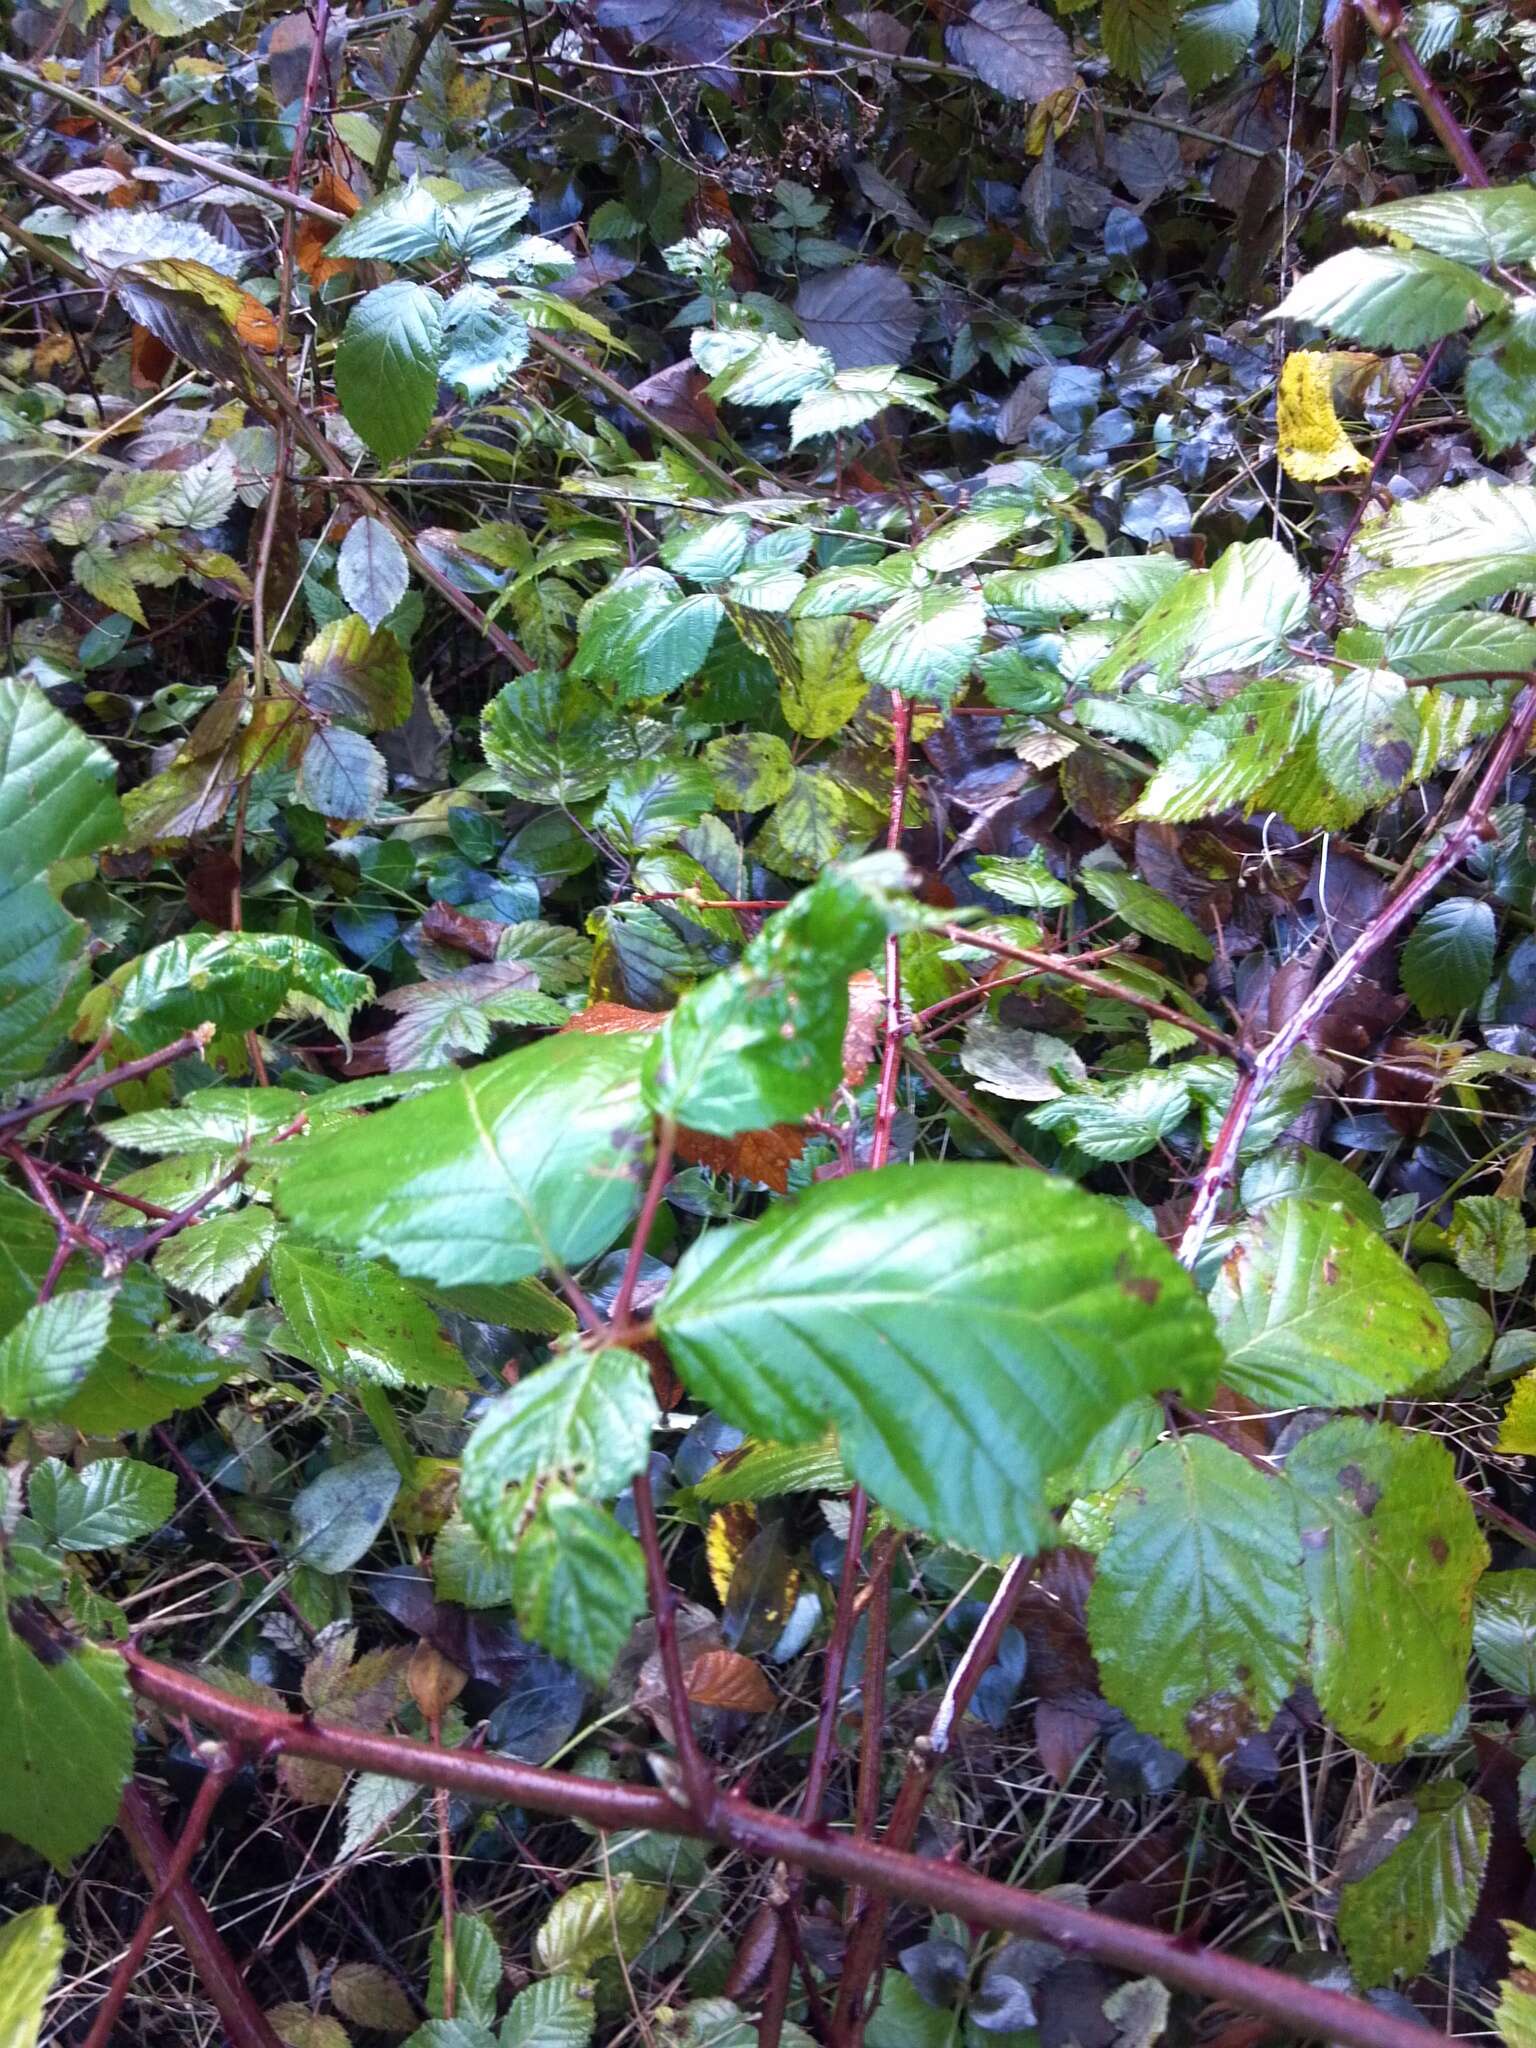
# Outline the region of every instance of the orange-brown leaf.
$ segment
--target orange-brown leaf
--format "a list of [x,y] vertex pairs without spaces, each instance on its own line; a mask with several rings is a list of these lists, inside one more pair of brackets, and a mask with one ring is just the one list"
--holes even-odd
[[686,1672],[686,1686],[689,1698],[694,1704],[754,1714],[771,1711],[775,1704],[774,1692],[762,1670],[752,1659],[728,1649],[705,1650],[694,1660]]
[[[330,257],[324,253],[336,230],[331,226],[308,215],[299,217],[295,237],[295,258],[300,268],[316,288],[335,277],[349,273],[355,267],[351,259]],[[361,202],[349,186],[330,165],[326,165],[318,174],[311,195],[317,203],[349,217],[357,212]]]
[[638,1010],[615,1002],[602,1001],[591,1004],[560,1029],[604,1035],[611,1035],[658,1028],[665,1020],[666,1013]]
[[788,1167],[804,1152],[805,1134],[794,1125],[780,1124],[763,1131],[742,1133],[728,1139],[683,1129],[677,1133],[676,1150],[680,1160],[734,1177],[760,1182],[780,1194],[788,1193]]

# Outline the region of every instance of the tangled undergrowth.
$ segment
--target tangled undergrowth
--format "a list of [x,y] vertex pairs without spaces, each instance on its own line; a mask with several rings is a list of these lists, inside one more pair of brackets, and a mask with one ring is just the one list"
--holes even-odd
[[222,0],[22,0],[0,59],[0,1443],[0,2041],[458,2048],[1101,2048],[1536,2039],[1536,1349],[1527,1186],[1535,1148],[1536,186],[1529,182],[1536,43],[1524,11],[1443,0],[975,0],[895,13],[669,0],[239,12]]

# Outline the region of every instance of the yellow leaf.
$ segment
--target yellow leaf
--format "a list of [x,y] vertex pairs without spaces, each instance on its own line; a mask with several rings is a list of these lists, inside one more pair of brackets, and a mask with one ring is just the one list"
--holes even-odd
[[1277,395],[1278,458],[1284,471],[1297,482],[1318,483],[1343,474],[1368,471],[1369,463],[1347,436],[1334,409],[1333,382],[1336,360],[1332,352],[1296,351],[1288,355],[1280,373]]
[[758,1530],[757,1516],[749,1503],[734,1503],[711,1516],[706,1533],[706,1560],[710,1577],[718,1598],[723,1603],[727,1600],[736,1567]]
[[1536,1371],[1526,1374],[1516,1382],[1500,1431],[1496,1449],[1502,1453],[1525,1456],[1536,1455]]
[[194,259],[162,258],[140,262],[132,267],[133,274],[172,290],[188,292],[221,314],[242,342],[263,353],[276,353],[279,339],[277,324],[269,310],[232,280]]

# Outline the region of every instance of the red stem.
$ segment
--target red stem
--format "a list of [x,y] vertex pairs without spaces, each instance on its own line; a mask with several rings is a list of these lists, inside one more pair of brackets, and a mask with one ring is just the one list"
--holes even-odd
[[170,1895],[185,1883],[193,1859],[204,1838],[220,1795],[239,1765],[239,1752],[221,1748],[207,1765],[185,1825],[130,1942],[119,1961],[86,2040],[84,2048],[109,2048],[116,2020],[153,1937],[167,1911]]
[[284,2048],[253,1997],[199,1894],[185,1879],[174,1885],[162,1881],[174,1855],[149,1794],[139,1785],[130,1781],[123,1795],[117,1824],[142,1870],[163,1896],[165,1910],[208,1997],[217,2010],[233,2048]]
[[301,1755],[423,1784],[440,1784],[484,1803],[519,1805],[610,1831],[646,1829],[706,1839],[764,1858],[788,1862],[819,1876],[911,1900],[931,1911],[954,1913],[970,1924],[1038,1938],[1135,1975],[1151,1975],[1197,1995],[1272,2019],[1292,2034],[1330,2039],[1347,2048],[1421,2048],[1436,2035],[1373,2006],[1180,1938],[999,1883],[961,1866],[925,1860],[753,1806],[735,1795],[721,1793],[707,1822],[663,1790],[572,1775],[485,1752],[437,1749],[409,1739],[327,1724],[225,1695],[191,1675],[157,1663],[130,1647],[122,1651],[135,1691],[263,1753]]
[[670,1716],[673,1722],[683,1789],[689,1811],[707,1833],[720,1800],[720,1790],[697,1744],[676,1626],[677,1597],[669,1580],[661,1547],[648,1472],[635,1477],[632,1488],[641,1544],[645,1558],[649,1593]]
[[158,1051],[118,1066],[89,1081],[70,1081],[51,1092],[0,1114],[0,1135],[69,1106],[91,1102],[99,1095],[144,1076],[204,1048],[214,1034],[214,1026],[205,1023]]
[[1468,185],[1485,188],[1492,182],[1467,134],[1402,31],[1404,15],[1395,0],[1355,0],[1360,13],[1377,36],[1422,109],[1427,120]]
[[1238,1078],[1229,1107],[1197,1182],[1178,1256],[1187,1267],[1197,1259],[1235,1172],[1242,1141],[1262,1093],[1281,1071],[1291,1054],[1372,957],[1406,921],[1483,834],[1488,815],[1508,774],[1526,750],[1536,719],[1536,679],[1531,680],[1517,699],[1463,817],[1446,830],[1435,852],[1374,915]]

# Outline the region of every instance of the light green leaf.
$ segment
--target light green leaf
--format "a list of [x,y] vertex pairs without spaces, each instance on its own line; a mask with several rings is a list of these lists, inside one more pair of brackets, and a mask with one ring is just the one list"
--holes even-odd
[[1486,1803],[1453,1781],[1442,1781],[1406,1798],[1377,1805],[1346,1845],[1340,1860],[1339,1934],[1359,1986],[1368,1989],[1388,1982],[1394,1974],[1417,1977],[1431,1957],[1455,1946],[1470,1925],[1485,1877],[1492,1832],[1491,1814]]
[[1105,0],[1099,23],[1104,50],[1117,74],[1143,84],[1162,66],[1173,46],[1174,10],[1167,0]]
[[869,688],[859,663],[859,650],[870,629],[867,621],[849,617],[801,617],[796,619],[792,629],[790,661],[779,671],[780,704],[786,723],[796,732],[809,739],[827,738],[841,729],[859,708]]
[[433,252],[445,238],[447,224],[437,201],[428,190],[413,179],[390,190],[355,214],[326,245],[327,256],[404,263]]
[[1478,317],[1506,309],[1509,295],[1462,264],[1420,250],[1361,248],[1342,251],[1299,279],[1270,318],[1307,322],[1335,336],[1373,347],[1402,349],[1420,348],[1468,326]]
[[1435,1438],[1356,1418],[1337,1420],[1305,1436],[1289,1455],[1285,1470],[1295,1498],[1307,1596],[1313,1619],[1312,1680],[1320,1705],[1345,1740],[1378,1762],[1392,1761],[1419,1737],[1442,1734],[1464,1702],[1473,1590],[1489,1555],[1447,1449]]
[[923,538],[912,551],[912,560],[934,575],[963,568],[1015,537],[1029,521],[1029,513],[1021,506],[997,505],[974,511],[947,522]]
[[105,1346],[113,1302],[113,1291],[76,1288],[33,1305],[0,1342],[0,1414],[13,1419],[37,1419],[55,1415],[84,1380]]
[[[486,1916],[470,1911],[455,1912],[453,1943],[458,2017],[470,2024],[486,2027],[493,2026],[503,1978],[503,1961],[494,1927]],[[443,2011],[445,1946],[441,1922],[432,1935],[427,1999],[429,2010],[440,2019]]]
[[607,1683],[615,1662],[647,1600],[644,1558],[638,1545],[608,1511],[568,1489],[553,1486],[540,1495],[537,1510],[520,1537],[513,1565],[515,1605],[519,1626],[534,1641],[599,1684]]
[[447,1285],[522,1280],[555,1263],[578,1264],[608,1248],[635,1212],[647,1117],[641,1106],[639,1078],[645,1035],[595,1036],[574,1033],[530,1045],[453,1078],[439,1089],[294,1145],[294,1159],[278,1180],[278,1204],[308,1235],[332,1246],[386,1259],[403,1273]]
[[569,805],[597,795],[634,751],[627,726],[591,689],[553,671],[533,671],[508,683],[481,713],[481,745],[499,787],[526,802]]
[[425,437],[433,419],[439,375],[446,349],[440,298],[425,286],[399,281],[376,287],[352,308],[335,356],[336,392],[347,420],[378,460],[388,463],[411,453]]
[[1293,559],[1274,541],[1263,539],[1228,547],[1210,571],[1191,571],[1169,586],[1116,643],[1093,677],[1095,687],[1104,688],[1147,670],[1163,682],[1259,667],[1281,652],[1287,636],[1300,629],[1308,612],[1309,586]]
[[471,1387],[475,1382],[456,1346],[442,1333],[435,1314],[419,1293],[385,1264],[354,1254],[333,1254],[285,1238],[273,1253],[271,1267],[272,1292],[285,1323],[274,1339],[277,1348],[293,1353],[338,1385]]
[[17,1912],[0,1930],[0,2042],[7,2048],[37,2048],[46,2002],[58,1975],[65,1948],[65,1935],[54,1905],[39,1905]]
[[1212,960],[1214,950],[1209,939],[1190,918],[1158,890],[1117,868],[1085,865],[1078,872],[1078,883],[1089,895],[1120,918],[1130,928],[1202,961]]
[[531,344],[527,321],[486,283],[468,283],[455,292],[443,308],[442,318],[445,352],[440,368],[441,379],[453,387],[466,402],[477,403],[498,390],[526,361]]
[[37,684],[6,677],[0,680],[0,875],[17,882],[36,880],[56,861],[95,850],[122,833],[122,812],[114,793],[115,767],[109,754],[53,706]]
[[1477,1005],[1491,977],[1496,943],[1496,919],[1492,907],[1481,899],[1449,898],[1432,905],[1417,922],[1400,959],[1403,991],[1426,1018],[1449,1017]]
[[240,1032],[261,1026],[287,1007],[324,1017],[342,1031],[350,1014],[373,994],[368,978],[342,967],[331,953],[315,942],[286,933],[221,932],[193,934],[167,941],[134,961],[120,985],[111,1022],[127,1044],[141,1051],[153,1050],[203,1022],[213,1022],[220,1032]]
[[1523,1285],[1530,1263],[1530,1245],[1520,1203],[1495,1195],[1466,1197],[1456,1202],[1452,1214],[1450,1236],[1457,1267],[1476,1285],[1502,1294],[1516,1291]]
[[1031,1121],[1043,1130],[1065,1133],[1072,1143],[1094,1160],[1123,1161],[1140,1157],[1176,1128],[1191,1111],[1191,1097],[1179,1068],[1142,1071],[1114,1084],[1066,1094],[1045,1103],[1031,1113]]
[[1363,555],[1388,567],[1409,568],[1488,563],[1492,557],[1536,554],[1536,485],[1504,483],[1481,477],[1469,483],[1432,490],[1417,499],[1396,503],[1385,519],[1364,529],[1355,545]]
[[1536,1570],[1518,1569],[1486,1573],[1476,1588],[1471,1637],[1478,1660],[1492,1682],[1523,1700],[1536,1699]]
[[1476,267],[1529,262],[1536,254],[1536,189],[1528,184],[1482,188],[1447,188],[1355,210],[1347,216],[1349,223],[1385,237],[1401,238],[1444,257]]
[[[1221,1361],[1206,1308],[1165,1249],[1114,1206],[1057,1179],[1000,1166],[929,1163],[817,1186],[792,1207],[775,1209],[755,1223],[711,1233],[686,1252],[657,1315],[671,1357],[690,1388],[740,1427],[783,1444],[819,1441],[832,1421],[849,1471],[894,1513],[942,1538],[994,1557],[1033,1549],[1049,1530],[1044,1494],[1048,1475],[1073,1463],[1116,1410],[1142,1394],[1177,1385],[1199,1400],[1213,1383]],[[963,1378],[952,1371],[954,1330],[964,1325],[969,1366]]]
[[1079,559],[1031,570],[1003,572],[985,578],[983,589],[989,609],[1012,624],[1049,623],[1074,614],[1096,617],[1110,615],[1134,616],[1142,612],[1188,572],[1188,564],[1171,554],[1142,555]]
[[673,577],[657,567],[624,570],[581,610],[579,646],[569,668],[570,679],[599,681],[613,688],[623,702],[667,695],[695,675],[704,664],[723,613],[722,600],[708,592],[685,596]]
[[1126,1712],[1138,1728],[1184,1754],[1213,1764],[1227,1757],[1245,1735],[1267,1728],[1297,1682],[1306,1648],[1306,1616],[1300,1581],[1300,1545],[1287,1492],[1237,1453],[1208,1438],[1190,1435],[1153,1447],[1135,1466],[1115,1506],[1113,1532],[1098,1562],[1088,1609],[1089,1634],[1107,1698]]
[[871,961],[899,913],[903,864],[875,855],[869,862],[830,872],[769,919],[734,968],[714,976],[684,996],[646,1048],[644,1098],[651,1109],[697,1131],[724,1137],[801,1119],[832,1093],[841,1077],[843,1037],[848,1017],[848,977]]
[[587,1977],[594,1963],[617,1952],[632,1960],[649,1940],[667,1898],[663,1889],[643,1884],[626,1871],[611,1886],[597,1881],[571,1886],[556,1903],[535,1936],[534,1953],[540,1968],[576,1979]]
[[1443,1318],[1428,1293],[1390,1247],[1358,1218],[1331,1204],[1293,1198],[1271,1202],[1243,1229],[1224,1260],[1210,1300],[1227,1354],[1226,1384],[1266,1407],[1365,1406],[1431,1378],[1445,1363],[1449,1346]]
[[434,1541],[432,1557],[434,1590],[438,1598],[452,1601],[473,1609],[512,1606],[515,1596],[513,1555],[493,1551],[472,1526],[456,1513],[446,1522]]
[[775,803],[787,794],[793,780],[793,760],[787,744],[776,735],[757,731],[723,735],[707,744],[702,757],[712,777],[714,801],[723,810],[755,811]]
[[118,1656],[57,1636],[46,1622],[32,1621],[25,1641],[7,1617],[8,1604],[27,1588],[8,1584],[5,1553],[0,1549],[0,1720],[6,1731],[0,1750],[0,1809],[7,1832],[39,1852],[61,1872],[111,1824],[132,1765],[133,1717],[125,1664]]
[[595,2026],[595,2007],[589,1988],[564,1973],[531,1983],[514,1998],[502,2026],[499,2048],[587,2048]]
[[516,1537],[517,1512],[507,1515],[508,1503],[532,1480],[551,1477],[597,1500],[617,1494],[644,1464],[659,1416],[648,1365],[638,1354],[615,1347],[594,1351],[571,1347],[493,1401],[464,1446],[460,1499],[465,1513],[492,1548],[510,1548]]
[[[1389,666],[1406,678],[1424,682],[1480,670],[1527,670],[1536,668],[1536,629],[1526,621],[1494,611],[1445,616],[1435,615],[1407,621],[1388,635],[1383,653]],[[1458,687],[1472,691],[1477,685],[1463,684]]]
[[233,1212],[201,1220],[165,1242],[154,1256],[153,1271],[169,1288],[212,1304],[222,1299],[260,1267],[276,1240],[277,1224],[269,1209],[254,1204]]
[[866,679],[915,699],[947,704],[970,675],[986,630],[985,607],[979,591],[939,584],[912,591],[898,598],[873,625],[857,650],[860,670]]
[[131,11],[135,19],[154,35],[170,38],[186,35],[205,28],[224,15],[237,10],[238,0],[131,0]]
[[1401,789],[1411,772],[1420,733],[1419,715],[1405,682],[1391,670],[1358,668],[1342,674],[1324,701],[1315,731],[1317,763],[1331,785],[1351,801],[1370,808]]
[[611,780],[606,798],[593,815],[593,826],[627,853],[635,853],[674,841],[682,832],[697,824],[711,805],[714,784],[707,764],[684,755],[637,761],[621,767]]
[[28,1480],[28,1510],[50,1545],[68,1552],[118,1548],[160,1527],[175,1510],[176,1484],[173,1473],[130,1459],[99,1459],[76,1473],[56,1458],[48,1458],[34,1468]]

